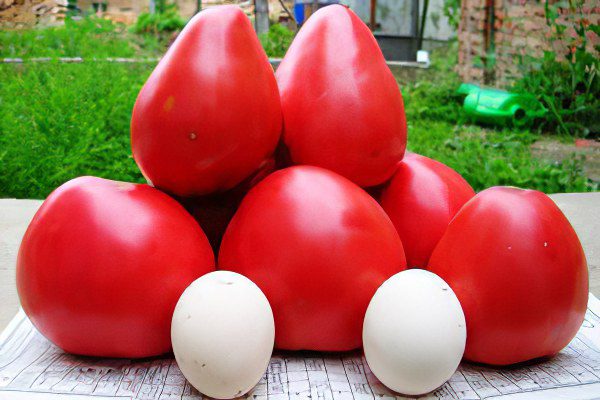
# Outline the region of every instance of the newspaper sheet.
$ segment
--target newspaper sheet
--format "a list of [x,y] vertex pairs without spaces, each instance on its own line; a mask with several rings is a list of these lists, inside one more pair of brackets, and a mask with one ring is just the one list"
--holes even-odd
[[[74,356],[63,352],[48,341],[35,329],[21,310],[0,336],[0,400],[52,400],[61,398],[74,400],[129,399],[161,399],[197,400],[204,398],[185,379],[173,358],[168,356],[144,360],[106,359]],[[508,368],[491,368],[464,362],[450,380],[437,390],[423,397],[429,399],[498,399],[507,400],[530,399],[600,399],[600,301],[591,295],[584,324],[570,345],[553,358]],[[244,399],[259,400],[395,400],[408,398],[389,391],[373,375],[360,352],[334,354],[276,352],[271,359],[268,369],[259,383]]]

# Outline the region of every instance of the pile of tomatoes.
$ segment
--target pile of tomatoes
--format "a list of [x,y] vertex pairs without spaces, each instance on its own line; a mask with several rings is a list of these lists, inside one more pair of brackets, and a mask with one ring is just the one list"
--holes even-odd
[[131,117],[132,154],[149,184],[134,184],[89,177],[75,178],[56,189],[43,204],[25,234],[18,257],[17,286],[23,308],[40,333],[69,353],[108,357],[150,357],[171,351],[170,327],[176,303],[183,292],[195,279],[216,269],[234,271],[250,279],[264,293],[274,314],[276,348],[290,350],[343,351],[361,348],[364,315],[376,291],[387,279],[408,268],[426,269],[442,278],[456,295],[465,314],[466,330],[465,360],[503,366],[557,353],[573,338],[583,321],[588,295],[587,265],[577,234],[557,207],[543,192],[496,186],[476,194],[459,174],[443,164],[418,154],[406,153],[407,129],[401,93],[368,27],[350,10],[342,6],[327,6],[312,16],[300,31],[275,74],[247,18],[237,7],[225,6],[205,10],[189,22],[141,89]]

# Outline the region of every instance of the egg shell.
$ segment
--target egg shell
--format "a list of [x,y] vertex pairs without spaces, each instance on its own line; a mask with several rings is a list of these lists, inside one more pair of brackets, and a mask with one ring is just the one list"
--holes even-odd
[[205,275],[193,282],[184,292],[178,302],[174,312],[171,329],[171,337],[175,358],[183,374],[196,389],[207,396],[219,399],[227,399],[240,396],[251,390],[258,382],[267,368],[273,348],[275,331],[273,313],[266,297],[254,283],[242,275],[227,271],[217,271]]
[[365,317],[363,329],[363,342],[365,357],[372,372],[385,386],[399,393],[410,395],[418,395],[430,392],[440,386],[451,377],[456,370],[464,353],[466,338],[465,317],[458,299],[450,287],[439,276],[424,270],[414,269],[401,272],[386,280],[375,294],[368,307]]

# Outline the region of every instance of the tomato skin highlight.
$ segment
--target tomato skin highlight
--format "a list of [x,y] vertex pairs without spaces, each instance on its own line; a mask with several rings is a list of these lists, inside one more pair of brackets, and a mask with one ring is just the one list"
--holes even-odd
[[378,287],[389,277],[407,268],[401,242],[390,220],[375,200],[353,183],[333,172],[314,166],[295,166],[278,171],[270,175],[252,189],[244,199],[224,234],[219,255],[219,268],[240,273],[255,282],[266,295],[274,312],[277,348],[293,350],[342,351],[361,347],[362,325],[367,306]]
[[232,188],[256,171],[262,163],[272,155],[278,143],[282,127],[282,116],[277,86],[273,70],[246,15],[237,6],[221,6],[202,11],[189,22],[147,80],[139,94],[134,107],[131,124],[131,138],[133,155],[144,176],[157,187],[174,195],[186,197],[204,195]]
[[332,5],[318,10],[304,25],[294,40],[276,72],[281,98],[284,122],[283,140],[294,163],[318,166],[329,169],[351,180],[361,187],[375,186],[382,183],[391,177],[406,148],[406,120],[401,92],[369,28],[349,8],[339,5]]
[[36,328],[53,343],[67,352],[86,356],[135,358],[161,355],[170,351],[170,323],[177,300],[186,287],[199,276],[215,270],[214,255],[206,237],[194,219],[174,199],[147,185],[112,181],[94,177],[80,177],[66,183],[51,193],[32,220],[21,243],[17,264],[17,287],[22,307]]
[[508,365],[555,354],[567,345],[580,328],[586,312],[589,286],[587,265],[583,250],[575,231],[555,203],[542,192],[506,187],[493,187],[479,193],[458,212],[432,254],[428,269],[437,274],[451,286],[461,303],[466,317],[467,335],[465,360],[494,365]]
[[456,171],[437,161],[414,153],[407,153],[392,178],[384,187],[380,197],[380,203],[394,224],[402,241],[409,267],[426,268],[430,255],[445,231],[450,221],[463,205],[475,195],[474,190]]

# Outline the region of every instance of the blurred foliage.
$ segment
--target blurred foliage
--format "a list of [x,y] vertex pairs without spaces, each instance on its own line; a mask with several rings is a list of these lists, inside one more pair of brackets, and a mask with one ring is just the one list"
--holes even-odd
[[461,0],[444,0],[442,9],[443,13],[448,19],[448,24],[456,31],[459,25],[461,16]]
[[[0,197],[44,198],[56,187],[72,178],[83,175],[93,175],[124,181],[143,182],[142,177],[131,155],[129,139],[129,125],[132,108],[139,90],[153,69],[154,63],[124,64],[101,62],[87,62],[75,64],[53,62],[41,63],[26,62],[22,64],[0,64],[0,184]],[[432,67],[402,84],[409,130],[409,150],[437,159],[456,169],[478,190],[494,185],[512,185],[552,192],[584,191],[597,189],[597,184],[590,182],[582,172],[582,159],[574,158],[558,163],[532,157],[530,144],[539,138],[541,134],[524,131],[486,129],[466,124],[462,119],[460,103],[454,94],[460,82],[453,70],[456,60],[456,48],[450,47],[432,53]],[[78,22],[69,21],[65,27],[13,32],[0,32],[1,53],[3,57],[78,56],[94,58],[115,57],[161,56],[167,45],[153,34],[133,35],[122,27],[103,20],[91,18]],[[288,32],[274,26],[271,36],[261,38],[269,56],[281,56],[292,39]]]
[[526,132],[502,131],[487,130],[477,126],[455,126],[434,121],[417,121],[409,123],[409,150],[416,152],[441,161],[457,171],[478,191],[497,185],[507,185],[539,190],[547,193],[592,191],[598,189],[598,184],[590,181],[583,172],[583,158],[572,156],[561,162],[556,162],[532,157],[530,146],[535,140],[539,139],[539,135]]
[[494,185],[509,185],[540,190],[548,193],[589,191],[598,190],[598,183],[590,181],[585,175],[583,169],[584,158],[573,156],[561,162],[532,157],[530,144],[541,138],[541,134],[524,130],[507,129],[497,130],[468,124],[462,115],[461,100],[455,95],[460,79],[453,70],[457,55],[455,42],[450,49],[444,47],[432,53],[432,65],[425,75],[411,83],[402,85],[409,134],[408,143],[409,150],[437,159],[458,171],[478,191]]
[[153,56],[164,51],[165,41],[152,35],[134,35],[128,33],[125,25],[115,23],[109,20],[90,16],[77,21],[67,18],[62,26],[21,30],[0,30],[0,57],[4,58],[61,57],[73,57],[94,58],[148,56]]
[[[600,135],[600,82],[597,75],[600,63],[596,56],[599,49],[591,49],[588,36],[599,33],[600,26],[589,21],[584,5],[584,0],[560,1],[546,0],[545,7],[548,30],[551,35],[550,42],[566,44],[560,53],[545,50],[543,58],[525,56],[520,61],[523,77],[515,82],[513,90],[532,93],[542,102],[549,112],[547,116],[541,123],[540,128],[545,131],[551,131],[563,134],[582,137]],[[574,26],[574,33],[568,30],[569,26]],[[568,10],[567,14],[560,11]]]
[[[174,28],[176,18],[180,19],[176,24],[176,30],[180,29],[186,24],[177,13],[177,18],[170,16],[174,9],[172,4],[166,4],[165,13],[141,14],[136,23],[128,30],[125,25],[112,22],[92,15],[78,20],[68,18],[62,26],[21,30],[0,30],[0,58],[21,58],[25,59],[43,57],[55,58],[66,57],[76,57],[101,59],[123,57],[160,57],[169,45],[170,36],[166,33]],[[260,35],[260,41],[269,57],[283,57],[294,37],[294,32],[280,24],[273,24],[268,32]]]
[[181,30],[185,26],[186,22],[181,16],[178,11],[178,6],[174,3],[169,3],[164,0],[160,1],[157,1],[157,8],[155,13],[140,13],[136,22],[132,27],[132,31],[136,33],[152,33],[157,34],[163,32],[172,32]]
[[449,47],[444,47],[433,51],[431,57],[431,64],[429,70],[424,70],[422,75],[418,77],[413,81],[405,82],[401,85],[407,116],[410,115],[412,121],[425,119],[436,121],[444,121],[450,123],[464,123],[460,98],[455,92],[461,83],[460,79],[453,69],[456,64],[457,50],[457,43],[452,41]]
[[267,32],[259,35],[260,41],[265,51],[269,57],[280,58],[284,56],[292,41],[295,35],[293,31],[280,24],[272,24]]

